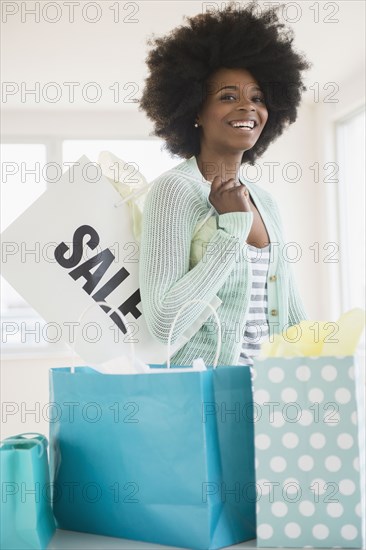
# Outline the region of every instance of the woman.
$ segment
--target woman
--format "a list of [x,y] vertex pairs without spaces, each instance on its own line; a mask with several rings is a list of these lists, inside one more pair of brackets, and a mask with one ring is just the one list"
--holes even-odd
[[[175,29],[165,37],[156,39],[147,59],[150,74],[146,80],[140,106],[155,123],[154,134],[165,140],[167,150],[185,160],[156,179],[145,201],[140,254],[140,289],[143,310],[148,327],[155,339],[166,343],[174,319],[179,309],[190,300],[203,300],[215,307],[221,322],[222,335],[219,361],[221,365],[252,364],[264,340],[307,317],[293,279],[291,267],[282,254],[284,239],[279,212],[272,195],[253,183],[244,182],[239,170],[243,163],[253,164],[283,131],[286,125],[295,122],[302,89],[301,71],[310,67],[309,63],[292,48],[292,33],[279,22],[275,7],[258,13],[258,4],[252,2],[239,10],[233,2],[223,11],[187,18],[188,24]],[[195,302],[181,312],[176,322],[171,341],[181,346],[171,359],[172,364],[189,365],[196,357],[202,357],[206,364],[212,364],[216,352],[217,332],[212,311],[203,303]]]

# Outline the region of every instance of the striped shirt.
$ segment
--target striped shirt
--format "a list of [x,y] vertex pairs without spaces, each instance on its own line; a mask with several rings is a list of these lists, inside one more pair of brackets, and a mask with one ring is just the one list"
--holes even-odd
[[267,276],[269,267],[270,255],[270,244],[262,248],[258,248],[248,244],[246,248],[246,259],[251,263],[252,277],[252,285],[249,306],[239,360],[239,365],[253,365],[253,357],[259,354],[262,342],[268,339],[269,335],[268,312],[267,287]]

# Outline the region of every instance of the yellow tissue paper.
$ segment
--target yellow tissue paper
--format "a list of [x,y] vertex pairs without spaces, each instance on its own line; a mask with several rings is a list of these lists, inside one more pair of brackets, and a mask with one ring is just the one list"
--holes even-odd
[[134,192],[143,192],[138,197],[127,201],[133,230],[136,241],[140,242],[142,227],[142,215],[144,202],[149,189],[147,179],[138,171],[133,169],[133,165],[126,162],[108,151],[103,151],[99,154],[98,163],[101,168],[103,174],[112,184],[123,199]]
[[365,324],[365,310],[358,308],[354,308],[342,314],[338,321],[334,322],[326,321],[313,321],[303,320],[299,324],[291,326],[281,334],[275,334],[271,341],[267,341],[262,344],[259,359],[270,357],[318,356],[345,356],[354,354],[363,331]]

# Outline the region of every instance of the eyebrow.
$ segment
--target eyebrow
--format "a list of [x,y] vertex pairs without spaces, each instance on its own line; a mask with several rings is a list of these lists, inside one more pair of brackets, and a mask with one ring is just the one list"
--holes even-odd
[[[225,89],[236,90],[238,89],[238,86],[234,85],[227,85],[229,86],[225,86],[216,92],[217,93]],[[255,91],[259,91],[263,93],[263,91],[258,87],[256,86],[252,89]]]

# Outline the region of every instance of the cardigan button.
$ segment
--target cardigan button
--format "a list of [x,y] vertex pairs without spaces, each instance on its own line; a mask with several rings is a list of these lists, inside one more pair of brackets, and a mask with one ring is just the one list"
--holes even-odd
[[271,275],[273,276],[270,276],[269,280],[272,282],[276,281],[277,280],[277,276],[275,275]]
[[278,312],[276,309],[272,309],[271,311],[271,315],[274,316],[275,316],[279,313]]

